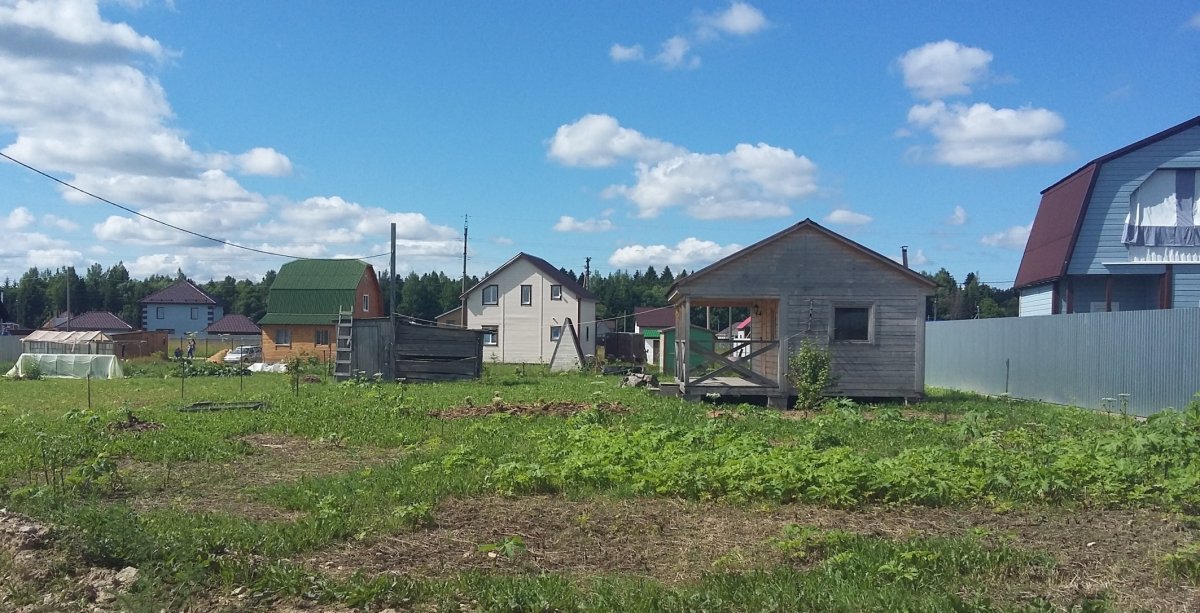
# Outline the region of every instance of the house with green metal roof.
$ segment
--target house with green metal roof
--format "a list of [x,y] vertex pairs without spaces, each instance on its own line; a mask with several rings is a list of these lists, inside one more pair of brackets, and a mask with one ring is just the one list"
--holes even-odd
[[269,291],[267,313],[257,322],[262,329],[262,343],[265,361],[277,362],[298,354],[312,355],[324,360],[334,359],[336,339],[336,325],[340,313],[352,312],[354,318],[384,317],[386,312],[378,279],[372,266],[359,260],[305,259],[287,263],[281,267]]

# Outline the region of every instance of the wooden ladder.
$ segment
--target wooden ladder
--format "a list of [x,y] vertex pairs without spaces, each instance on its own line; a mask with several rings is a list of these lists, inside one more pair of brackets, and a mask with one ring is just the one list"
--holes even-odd
[[336,332],[336,343],[334,377],[336,381],[346,381],[353,377],[352,359],[353,309],[343,310],[339,307],[339,311]]

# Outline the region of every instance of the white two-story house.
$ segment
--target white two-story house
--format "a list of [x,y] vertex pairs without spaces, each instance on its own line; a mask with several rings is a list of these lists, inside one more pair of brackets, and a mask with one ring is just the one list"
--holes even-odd
[[484,360],[511,363],[536,363],[549,362],[560,337],[565,335],[563,342],[572,340],[567,329],[568,322],[575,331],[582,355],[595,355],[595,326],[596,300],[594,295],[569,276],[542,259],[525,253],[519,254],[488,275],[463,295],[467,312],[465,325],[469,328],[484,330]]

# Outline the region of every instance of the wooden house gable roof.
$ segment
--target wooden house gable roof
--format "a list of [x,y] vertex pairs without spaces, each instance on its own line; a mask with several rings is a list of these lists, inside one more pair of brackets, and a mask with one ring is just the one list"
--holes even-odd
[[806,219],[686,276],[672,284],[667,292],[669,299],[674,300],[676,294],[686,293],[689,286],[716,271],[753,257],[761,251],[781,241],[793,238],[805,233],[814,233],[829,239],[861,257],[877,264],[885,270],[895,274],[899,279],[928,288],[937,287],[933,281],[881,254],[824,227],[810,219]]

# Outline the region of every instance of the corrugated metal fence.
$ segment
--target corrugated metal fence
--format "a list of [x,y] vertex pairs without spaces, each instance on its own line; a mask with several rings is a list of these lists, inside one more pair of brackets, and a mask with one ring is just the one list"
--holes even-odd
[[926,385],[1037,400],[1096,409],[1122,410],[1123,395],[1127,393],[1128,413],[1146,416],[1167,407],[1184,408],[1200,390],[1200,309],[1163,310],[1061,315],[1015,318],[928,322],[926,338]]
[[0,362],[15,362],[21,353],[21,337],[11,336],[0,336]]

